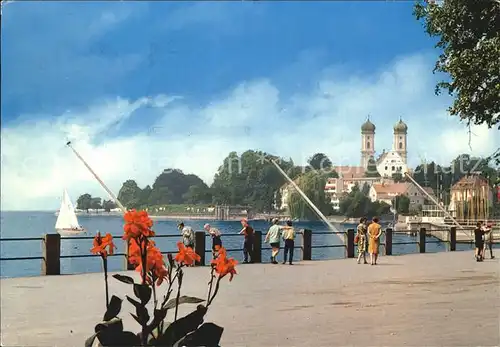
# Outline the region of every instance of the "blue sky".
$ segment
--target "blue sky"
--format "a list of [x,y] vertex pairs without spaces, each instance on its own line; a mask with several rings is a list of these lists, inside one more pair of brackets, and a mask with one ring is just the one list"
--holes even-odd
[[[423,156],[445,163],[462,151],[470,152],[465,127],[446,115],[449,98],[434,96],[432,67],[438,53],[433,47],[433,42],[412,15],[412,2],[201,2],[185,3],[163,2],[12,2],[2,10],[2,208],[18,209],[57,206],[60,193],[65,185],[74,197],[87,191],[104,196],[100,187],[63,146],[69,138],[116,192],[128,177],[136,178],[141,185],[149,184],[164,167],[176,167],[199,174],[209,184],[215,171],[230,150],[263,149],[302,162],[316,151],[326,152],[337,163],[359,164],[360,125],[369,113],[377,127],[377,151],[391,147],[392,126],[400,116],[409,124],[409,156],[414,164]],[[493,132],[479,126],[474,131],[472,153],[487,154],[500,144]],[[141,159],[142,163],[125,160],[130,155]]]

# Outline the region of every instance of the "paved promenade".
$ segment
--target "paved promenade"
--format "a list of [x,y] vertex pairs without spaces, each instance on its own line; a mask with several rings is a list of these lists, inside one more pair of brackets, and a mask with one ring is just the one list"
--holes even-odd
[[[458,252],[382,257],[378,266],[357,265],[353,259],[304,262],[293,265],[239,265],[239,274],[230,284],[226,280],[206,319],[226,327],[221,345],[227,347],[252,346],[498,346],[500,342],[500,288],[499,276],[500,264],[497,259],[478,263],[474,261],[472,252]],[[1,280],[1,329],[3,346],[82,346],[85,339],[93,333],[93,328],[104,312],[102,273],[81,275],[6,279]],[[189,268],[186,274],[184,294],[205,297],[209,268]],[[130,316],[131,305],[124,301],[122,313],[126,327],[139,331],[137,326]],[[131,293],[131,287],[111,279],[111,290],[121,296]]]

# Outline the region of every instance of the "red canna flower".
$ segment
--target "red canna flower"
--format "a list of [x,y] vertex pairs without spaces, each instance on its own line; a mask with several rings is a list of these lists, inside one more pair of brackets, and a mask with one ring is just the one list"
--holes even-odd
[[149,237],[156,235],[151,229],[153,222],[148,215],[146,211],[129,210],[124,216],[125,223],[124,228],[124,234],[123,239],[128,240],[142,236]]
[[[152,285],[151,274],[153,274],[157,285],[160,285],[168,275],[168,271],[165,265],[165,262],[160,250],[155,246],[155,242],[151,240],[147,240],[146,255],[146,264],[145,268],[148,275],[147,280]],[[129,262],[136,266],[136,272],[142,273],[143,269],[142,254],[146,240],[142,240],[139,245],[135,238],[134,239],[129,240]]]
[[108,254],[113,256],[114,252],[114,249],[116,249],[116,247],[113,242],[113,238],[111,234],[107,233],[103,238],[99,232],[98,232],[94,238],[93,243],[93,247],[90,251],[94,254],[99,254],[101,257],[106,258]]
[[239,263],[233,258],[227,258],[227,253],[225,248],[221,247],[218,252],[218,255],[216,259],[212,260],[212,266],[214,267],[215,271],[219,276],[219,278],[223,278],[225,276],[229,274],[230,276],[229,281],[232,281],[234,275],[237,274],[236,269],[236,265]]
[[185,247],[185,246],[182,242],[178,242],[177,244],[179,251],[179,253],[175,256],[175,260],[180,264],[182,264],[188,266],[195,264],[196,261],[200,261],[201,257],[193,251],[193,249],[189,247]]

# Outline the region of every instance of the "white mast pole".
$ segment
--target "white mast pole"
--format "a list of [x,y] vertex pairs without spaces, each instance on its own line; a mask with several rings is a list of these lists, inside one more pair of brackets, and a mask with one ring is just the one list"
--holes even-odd
[[338,229],[331,223],[330,223],[324,215],[314,204],[307,196],[298,186],[281,168],[274,160],[270,160],[271,164],[272,162],[280,172],[290,183],[304,199],[309,205],[318,215],[329,227],[329,228],[335,232],[338,232]]
[[109,195],[120,209],[126,214],[127,210],[121,203],[115,195],[105,184],[92,169],[76,150],[72,147],[72,146],[70,141],[66,143],[66,144],[82,162],[92,174]]
[[444,214],[448,216],[454,223],[456,225],[461,229],[463,233],[469,237],[471,236],[465,232],[465,228],[459,223],[458,223],[452,215],[445,209],[422,187],[411,177],[408,172],[404,173],[407,178],[411,180],[411,182],[425,194],[440,210],[444,212]]

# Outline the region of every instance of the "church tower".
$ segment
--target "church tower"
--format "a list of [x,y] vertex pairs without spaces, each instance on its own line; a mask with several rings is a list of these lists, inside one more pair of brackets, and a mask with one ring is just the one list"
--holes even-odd
[[361,147],[361,166],[366,169],[368,165],[368,161],[372,158],[374,158],[375,152],[375,131],[376,127],[370,120],[368,115],[367,121],[361,126],[361,138],[362,142]]
[[395,151],[400,155],[406,165],[407,163],[407,132],[408,128],[406,124],[400,119],[394,126],[393,149]]

